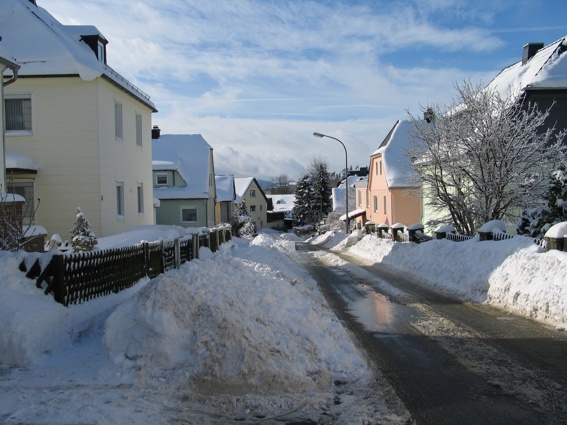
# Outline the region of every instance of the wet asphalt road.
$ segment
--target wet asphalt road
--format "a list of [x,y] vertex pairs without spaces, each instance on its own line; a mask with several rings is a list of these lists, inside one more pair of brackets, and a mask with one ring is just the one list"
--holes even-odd
[[567,332],[507,313],[484,304],[463,303],[436,293],[378,264],[372,265],[345,254],[339,256],[350,264],[325,263],[323,249],[298,243],[297,251],[313,251],[312,255],[306,254],[308,270],[317,281],[325,296],[339,318],[354,335],[359,345],[374,365],[391,384],[417,424],[567,424]]

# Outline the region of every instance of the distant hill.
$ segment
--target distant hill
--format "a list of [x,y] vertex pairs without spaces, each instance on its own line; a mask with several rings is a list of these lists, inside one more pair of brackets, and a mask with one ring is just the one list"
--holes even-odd
[[261,188],[264,190],[271,188],[273,184],[272,183],[272,182],[268,180],[256,179]]

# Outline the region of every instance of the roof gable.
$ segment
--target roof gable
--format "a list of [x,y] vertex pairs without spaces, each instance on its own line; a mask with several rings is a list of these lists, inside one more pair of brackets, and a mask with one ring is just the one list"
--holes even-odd
[[246,194],[250,187],[254,185],[256,189],[260,192],[267,202],[267,198],[263,190],[254,177],[238,177],[234,179],[236,196],[235,202],[238,203]]
[[521,60],[501,71],[492,81],[488,86],[488,89],[493,90],[499,94],[504,99],[510,99],[514,101],[518,99],[526,89],[544,88],[567,89],[567,57],[564,53],[567,48],[567,38],[564,37],[547,46],[540,49],[525,63]]
[[383,161],[386,181],[389,189],[398,188],[412,187],[416,186],[417,175],[412,166],[408,153],[412,147],[413,141],[410,135],[412,124],[409,120],[398,120],[381,145],[370,157],[381,156]]
[[106,40],[95,26],[73,26],[63,25],[44,9],[27,0],[1,0],[0,5],[0,28],[2,28],[2,46],[15,56],[20,66],[19,77],[68,76],[78,75],[83,80],[90,81],[102,76],[148,106],[152,111],[156,111],[154,104],[150,101],[150,97],[109,67],[98,60],[95,52],[80,37],[85,36],[96,36],[106,45]]

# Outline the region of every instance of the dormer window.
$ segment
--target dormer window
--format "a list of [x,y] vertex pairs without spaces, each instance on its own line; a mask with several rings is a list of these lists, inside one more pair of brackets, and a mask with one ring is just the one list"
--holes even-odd
[[106,45],[108,42],[100,33],[95,35],[82,35],[81,40],[86,43],[95,54],[97,58],[100,63],[106,64]]

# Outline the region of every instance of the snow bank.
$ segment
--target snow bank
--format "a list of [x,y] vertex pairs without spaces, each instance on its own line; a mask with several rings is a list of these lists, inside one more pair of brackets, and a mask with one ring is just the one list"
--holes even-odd
[[[237,393],[283,391],[298,389],[307,390],[328,386],[333,378],[360,375],[365,371],[363,363],[339,322],[321,304],[320,293],[300,289],[305,284],[295,277],[291,279],[273,268],[275,255],[270,251],[269,265],[225,255],[209,260],[196,260],[185,264],[178,272],[159,277],[142,289],[138,295],[117,308],[106,321],[104,342],[113,360],[127,371],[134,372],[139,379],[168,379],[170,384],[190,387],[202,393]],[[259,247],[271,243],[268,237],[258,236],[247,251],[254,251],[254,243]],[[289,242],[279,241],[279,246],[290,249]],[[278,262],[287,263],[286,257],[281,257]],[[184,371],[171,375],[171,370]],[[265,257],[268,250],[261,248]]]

